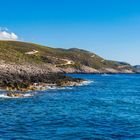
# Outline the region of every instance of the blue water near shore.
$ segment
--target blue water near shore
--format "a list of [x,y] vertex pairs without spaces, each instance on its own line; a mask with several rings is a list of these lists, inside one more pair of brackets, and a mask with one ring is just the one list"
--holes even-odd
[[73,77],[79,77],[94,81],[88,85],[63,89],[58,89],[46,91],[42,91],[38,92],[35,96],[28,98],[8,99],[0,98],[0,140],[20,139],[49,140],[78,140],[82,139],[109,140],[140,140],[140,75],[123,75],[125,74],[119,75],[120,74],[112,75],[106,75],[74,74]]

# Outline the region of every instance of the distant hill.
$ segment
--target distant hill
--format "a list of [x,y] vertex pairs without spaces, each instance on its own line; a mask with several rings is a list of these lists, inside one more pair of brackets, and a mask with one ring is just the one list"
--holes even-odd
[[140,65],[134,65],[136,66],[132,66],[135,68],[140,70]]
[[132,67],[134,68],[136,73],[140,73],[140,65],[136,65]]
[[107,60],[99,56],[94,53],[76,48],[67,49],[55,48],[49,48],[51,47],[36,44],[17,41],[0,41],[0,61],[1,65],[4,64],[20,65],[23,66],[28,65],[33,65],[37,67],[44,65],[47,66],[46,69],[50,67],[51,67],[52,71],[55,72],[62,72],[71,73],[75,72],[90,73],[131,73],[133,72],[133,68],[130,64],[122,62],[113,61]]

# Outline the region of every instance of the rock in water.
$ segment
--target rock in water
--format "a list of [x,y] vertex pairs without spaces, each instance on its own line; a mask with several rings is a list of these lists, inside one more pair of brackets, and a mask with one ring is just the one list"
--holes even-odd
[[24,97],[23,94],[19,93],[7,93],[6,95],[9,97]]

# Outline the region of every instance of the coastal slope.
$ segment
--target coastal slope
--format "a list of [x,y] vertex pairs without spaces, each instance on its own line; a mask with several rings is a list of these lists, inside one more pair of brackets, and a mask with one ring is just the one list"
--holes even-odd
[[100,73],[133,73],[134,69],[130,64],[121,62],[107,60],[99,56],[94,53],[88,51],[75,48],[68,49],[56,48],[51,48],[47,46],[40,45],[31,43],[16,41],[0,41],[0,72],[3,73],[7,72],[18,73],[25,73],[23,72],[38,74],[43,73],[41,74],[48,73]]

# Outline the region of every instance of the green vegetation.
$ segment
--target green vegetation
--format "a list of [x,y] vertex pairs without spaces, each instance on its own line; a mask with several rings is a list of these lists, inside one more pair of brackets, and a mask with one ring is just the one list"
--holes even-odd
[[[93,53],[83,50],[74,48],[70,49],[60,49],[52,48],[45,46],[35,44],[16,41],[0,41],[0,60],[2,60],[6,63],[11,63],[11,62],[19,64],[30,63],[50,63],[60,67],[69,67],[80,68],[81,65],[83,65],[91,67],[96,69],[107,68],[105,67],[113,68],[117,68],[124,65],[124,63],[120,63],[118,62],[105,60],[97,55]],[[75,63],[73,64],[67,65],[65,64],[65,60],[69,60],[73,62]],[[26,53],[31,52],[33,51],[37,51],[37,53],[33,54],[28,54]],[[131,66],[130,65],[125,63],[125,67],[126,67],[130,68]]]

